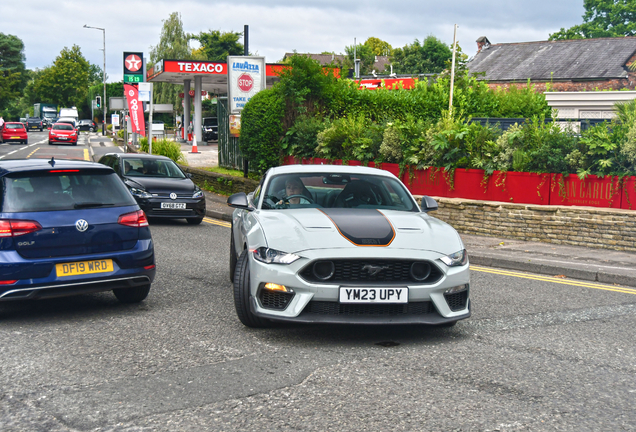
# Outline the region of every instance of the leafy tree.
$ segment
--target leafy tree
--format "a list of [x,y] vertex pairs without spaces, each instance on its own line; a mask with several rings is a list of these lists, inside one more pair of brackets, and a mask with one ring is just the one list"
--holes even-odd
[[365,41],[364,45],[368,46],[376,56],[387,56],[391,55],[393,49],[391,45],[387,42],[375,37],[370,37]]
[[549,40],[557,40],[591,38],[636,36],[636,2],[633,0],[584,0],[585,13],[583,15],[583,23],[567,29],[562,28],[557,32],[550,35]]
[[357,44],[357,46],[352,45],[345,47],[346,58],[343,66],[346,68],[355,69],[354,56],[354,51],[355,49],[355,54],[360,61],[360,75],[368,75],[374,69],[373,67],[375,60],[375,55],[370,46],[363,44]]
[[[178,12],[172,12],[167,20],[163,20],[163,25],[160,37],[159,43],[150,50],[150,57],[151,65],[162,59],[190,59],[193,55],[188,45],[189,39],[187,35],[184,31],[181,16]],[[156,83],[154,87],[154,98],[156,103],[172,103],[177,109],[181,108],[181,100],[178,94],[183,91],[183,87],[174,84],[166,83]]]
[[47,68],[42,71],[33,84],[33,92],[44,99],[37,102],[46,102],[53,103],[61,107],[66,107],[75,106],[79,109],[85,108],[85,101],[88,90],[89,78],[89,63],[83,56],[79,46],[75,45],[70,49],[64,48],[55,60],[52,66]]
[[[89,62],[89,86],[101,83],[103,84],[104,78],[102,72],[102,68],[98,65],[93,64]],[[106,81],[108,81],[108,74],[106,74]]]
[[445,64],[452,56],[452,52],[450,48],[434,36],[430,35],[422,43],[417,39],[410,45],[406,45],[402,48],[395,48],[391,57],[392,66],[395,73],[408,74],[438,73],[445,69]]
[[13,35],[6,35],[0,32],[0,110],[6,107],[18,98],[27,81],[28,77],[25,66],[24,45],[21,39]]
[[211,30],[207,32],[201,32],[197,35],[190,35],[191,38],[200,42],[201,47],[193,52],[193,56],[198,59],[210,61],[225,62],[229,55],[244,55],[244,45],[237,41],[242,37],[242,33],[238,32],[222,32],[218,30]]

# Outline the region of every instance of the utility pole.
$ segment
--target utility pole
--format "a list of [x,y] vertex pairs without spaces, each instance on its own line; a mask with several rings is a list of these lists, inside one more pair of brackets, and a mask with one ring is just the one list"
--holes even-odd
[[[249,56],[249,47],[248,49],[249,41],[248,33],[249,31],[249,27],[248,25],[244,25],[244,56]],[[248,178],[248,161],[246,157],[244,157],[243,160],[243,164],[244,178]]]
[[82,27],[100,30],[103,32],[103,97],[102,104],[103,118],[102,131],[102,135],[105,135],[107,110],[106,107],[106,66],[105,43],[105,28],[101,28],[85,25]]

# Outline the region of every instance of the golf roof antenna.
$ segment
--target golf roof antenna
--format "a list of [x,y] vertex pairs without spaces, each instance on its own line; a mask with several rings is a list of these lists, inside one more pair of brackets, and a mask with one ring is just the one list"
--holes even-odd
[[48,163],[53,167],[54,167],[55,163],[54,157],[53,155],[51,159]]

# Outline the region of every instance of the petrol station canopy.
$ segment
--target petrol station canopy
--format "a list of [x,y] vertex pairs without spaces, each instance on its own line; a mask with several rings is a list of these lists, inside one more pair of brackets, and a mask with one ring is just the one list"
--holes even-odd
[[[212,94],[226,94],[228,87],[228,68],[226,63],[220,62],[201,61],[193,60],[168,60],[164,59],[156,63],[152,69],[148,70],[146,78],[148,82],[162,82],[183,85],[186,80],[192,80],[196,77],[201,77],[202,90]],[[276,73],[286,66],[278,64],[266,64],[266,85],[268,89],[279,79]]]

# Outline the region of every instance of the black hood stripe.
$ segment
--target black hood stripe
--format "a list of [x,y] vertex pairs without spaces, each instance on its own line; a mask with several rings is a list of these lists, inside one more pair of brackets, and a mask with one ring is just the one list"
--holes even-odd
[[334,224],[340,234],[356,246],[375,247],[384,247],[389,245],[395,237],[395,231],[389,220],[379,210],[375,209],[324,208],[319,210],[325,214]]

